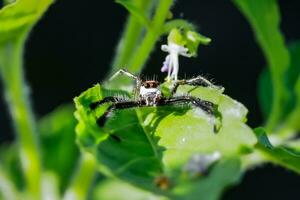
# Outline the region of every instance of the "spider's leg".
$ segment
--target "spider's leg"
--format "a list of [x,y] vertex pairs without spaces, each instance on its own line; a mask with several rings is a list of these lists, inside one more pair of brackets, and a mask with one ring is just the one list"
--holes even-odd
[[135,80],[136,82],[136,87],[133,93],[134,93],[135,98],[137,98],[137,96],[138,96],[142,81],[139,77],[131,73],[125,69],[121,69],[119,70],[109,79],[110,81],[114,79],[118,76],[121,75],[125,75]]
[[221,86],[214,85],[213,83],[201,76],[197,76],[197,77],[185,80],[179,80],[174,83],[172,89],[171,88],[171,93],[172,95],[176,93],[177,90],[180,85],[185,85],[198,86],[209,87],[221,90],[223,90],[223,87]]
[[[209,101],[203,100],[202,99],[189,96],[179,96],[175,97],[167,98],[161,101],[159,105],[173,105],[180,104],[191,103],[195,106],[201,109],[207,114],[214,117],[217,120],[221,122],[222,117],[220,112],[219,112],[217,108],[218,106],[215,104]],[[217,133],[221,127],[221,124],[215,123],[214,126],[214,132]]]
[[138,80],[139,78],[133,74],[124,69],[121,69],[117,71],[109,80],[111,80],[115,78],[120,75],[125,75],[135,80]]
[[121,102],[116,102],[109,106],[107,110],[106,110],[104,114],[97,119],[97,124],[101,127],[103,127],[106,122],[110,117],[113,111],[115,110],[131,108],[137,107],[141,107],[144,105],[140,102],[136,101],[125,101]]
[[120,101],[121,99],[117,97],[109,96],[108,97],[104,97],[102,100],[94,102],[90,104],[90,108],[93,110],[97,108],[99,106],[105,103],[110,103],[108,102],[114,103]]
[[159,105],[171,105],[182,104],[191,103],[195,106],[202,109],[204,111],[208,114],[210,115],[214,115],[215,111],[217,106],[214,103],[197,98],[189,96],[179,96],[175,97],[167,98],[162,101],[160,101]]

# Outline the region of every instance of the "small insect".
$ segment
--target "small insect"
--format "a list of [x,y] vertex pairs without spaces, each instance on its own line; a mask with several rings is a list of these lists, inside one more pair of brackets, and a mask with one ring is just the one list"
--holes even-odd
[[[120,74],[128,76],[136,81],[135,96],[134,100],[126,100],[122,98],[116,96],[112,96],[104,97],[102,100],[94,102],[90,104],[90,108],[93,110],[102,105],[106,103],[111,103],[105,113],[97,119],[97,124],[101,127],[103,127],[113,111],[116,110],[132,108],[139,107],[162,106],[170,105],[191,104],[198,108],[202,109],[206,113],[211,116],[218,117],[219,113],[217,109],[217,105],[211,102],[195,97],[187,95],[179,96],[175,96],[177,90],[180,85],[184,85],[201,86],[214,88],[221,89],[222,87],[214,85],[209,81],[201,76],[196,77],[191,79],[174,81],[170,92],[172,96],[168,97],[165,97],[162,92],[160,87],[160,83],[155,80],[145,80],[145,81],[129,72],[124,69],[122,69],[113,75],[111,79],[113,79]],[[217,132],[216,127],[214,127],[215,132]]]

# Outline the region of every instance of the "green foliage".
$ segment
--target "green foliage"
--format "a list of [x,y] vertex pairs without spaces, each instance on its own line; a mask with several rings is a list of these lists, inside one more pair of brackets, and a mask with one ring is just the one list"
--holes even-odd
[[272,146],[272,145],[267,137],[265,132],[263,128],[254,129],[258,139],[257,149],[262,153],[265,158],[266,159],[275,163],[283,166],[300,174],[300,153],[297,153],[288,149],[284,147],[276,147]]
[[1,22],[0,31],[0,43],[6,42],[10,40],[13,40],[20,37],[23,37],[23,34],[27,34],[30,29],[36,22],[40,18],[43,13],[54,0],[20,0],[10,4],[6,6],[0,10],[0,24]]
[[244,14],[252,26],[257,40],[262,49],[264,53],[269,66],[274,92],[273,102],[271,112],[269,116],[268,121],[267,127],[270,131],[275,127],[282,118],[282,113],[286,106],[286,102],[288,97],[286,81],[284,77],[290,63],[289,53],[284,43],[284,39],[281,33],[279,28],[280,22],[280,15],[278,6],[276,0],[233,0],[234,2],[240,9]]
[[[291,94],[288,99],[286,108],[283,111],[283,117],[286,117],[293,109],[298,101],[297,94],[296,83],[300,74],[300,41],[292,43],[289,47],[289,51],[291,59],[291,61],[290,65],[288,69],[284,75],[284,80],[286,80],[287,84],[288,93]],[[266,69],[264,69],[260,76],[259,81],[259,85],[258,89],[260,105],[266,119],[270,114],[273,97],[273,88],[270,73],[267,67]]]
[[[189,29],[183,29],[183,28],[185,24],[183,24],[182,29],[183,30],[181,30],[177,28],[173,28],[170,32],[168,36],[168,43],[174,43],[181,46],[185,46],[189,51],[189,53],[191,56],[195,56],[197,55],[197,51],[200,44],[207,45],[211,42],[211,39],[198,33],[194,31],[192,31],[188,28]],[[189,27],[189,24],[186,26]]]
[[116,0],[116,2],[124,6],[132,15],[133,16],[143,25],[145,25],[148,29],[151,28],[151,23],[147,17],[144,13],[142,9],[135,5],[133,0]]
[[[75,98],[75,102],[77,110],[75,115],[79,123],[76,129],[79,142],[83,148],[94,154],[98,162],[99,168],[108,175],[120,178],[132,184],[156,193],[163,193],[168,196],[186,195],[198,191],[201,187],[205,188],[212,181],[220,181],[220,185],[216,186],[214,199],[219,195],[223,188],[222,184],[228,184],[233,182],[237,179],[235,175],[232,181],[218,177],[221,173],[219,169],[203,182],[199,179],[199,188],[194,188],[187,178],[183,178],[183,166],[187,164],[193,155],[199,153],[206,154],[218,151],[222,156],[222,160],[229,157],[245,153],[245,149],[251,149],[255,145],[256,140],[255,136],[249,127],[244,124],[246,117],[247,110],[243,105],[222,94],[221,91],[207,88],[181,87],[178,93],[185,93],[190,91],[191,95],[207,100],[209,100],[219,105],[219,110],[222,116],[222,127],[216,135],[213,130],[213,126],[219,120],[208,116],[199,109],[187,107],[174,107],[142,108],[118,111],[114,113],[114,116],[101,129],[96,123],[96,119],[104,113],[109,105],[103,105],[93,112],[89,106],[92,102],[101,100],[105,95],[102,91],[100,86],[97,85]],[[174,191],[162,191],[154,184],[156,179],[162,175],[168,176],[174,186]],[[203,199],[213,199],[208,196],[203,196]],[[228,141],[229,136],[236,139]],[[228,171],[233,170],[229,166]],[[181,193],[184,189],[185,194]]]
[[38,135],[36,132],[35,122],[31,108],[29,99],[24,81],[22,66],[23,46],[27,35],[30,30],[52,2],[52,0],[20,0],[18,1],[7,5],[0,10],[0,72],[6,91],[6,96],[9,106],[15,129],[18,135],[19,142],[18,145],[19,154],[18,156],[21,162],[23,175],[24,175],[26,191],[23,198],[37,199],[41,199],[41,181],[42,177],[41,172],[41,164],[38,146]]
[[[149,192],[142,190],[127,183],[122,181],[113,179],[109,179],[109,180],[104,181],[97,185],[93,193],[93,195],[92,199],[95,200],[103,199],[108,200],[125,200],[132,199],[132,200],[136,199],[167,200],[167,197],[157,196]],[[116,190],[117,187],[118,192],[111,192]]]
[[61,106],[40,120],[38,126],[41,137],[42,156],[43,164],[45,170],[54,172],[60,180],[60,186],[62,191],[64,190],[68,183],[76,165],[79,155],[78,147],[75,143],[75,128],[76,122],[74,116],[73,117],[74,107],[71,105],[64,105],[66,106]]
[[[22,68],[24,44],[29,32],[53,1],[49,0],[6,0],[5,5],[0,11],[0,72],[17,136],[16,142],[12,144],[2,145],[0,153],[0,199],[8,200],[27,199],[34,200],[47,199],[82,200],[87,198],[115,200],[132,199],[185,199],[190,200],[197,199],[212,200],[219,199],[225,188],[238,183],[245,170],[266,162],[272,162],[300,174],[300,140],[292,140],[300,129],[299,123],[300,115],[300,46],[298,42],[291,46],[289,52],[285,46],[283,37],[279,29],[280,15],[277,0],[234,0],[235,5],[245,14],[265,55],[269,68],[261,74],[259,95],[263,111],[268,122],[266,128],[268,132],[277,134],[267,136],[265,128],[252,129],[246,125],[248,111],[242,104],[223,94],[223,90],[202,87],[180,86],[177,94],[184,95],[188,94],[218,104],[218,116],[212,118],[199,109],[189,105],[139,108],[116,111],[101,129],[95,122],[106,111],[109,104],[99,106],[96,110],[90,110],[90,103],[112,95],[131,97],[123,88],[133,87],[130,82],[122,79],[102,85],[118,90],[106,89],[98,84],[74,99],[76,107],[75,115],[78,121],[76,128],[76,137],[74,129],[76,122],[73,116],[74,108],[70,105],[59,107],[36,123],[30,103],[30,99],[27,92]],[[114,72],[121,67],[125,67],[135,74],[141,72],[155,45],[163,35],[169,34],[168,40],[189,49],[189,53],[196,57],[199,44],[207,44],[212,40],[197,33],[195,25],[183,19],[172,19],[170,8],[173,4],[172,0],[116,0],[130,12],[110,72]],[[96,170],[113,179],[99,180],[94,178]],[[165,83],[161,86],[166,96],[170,95],[170,83]],[[76,139],[82,151],[78,151],[75,141]],[[215,126],[221,129],[217,132],[213,131]],[[213,155],[219,155],[213,159]]]

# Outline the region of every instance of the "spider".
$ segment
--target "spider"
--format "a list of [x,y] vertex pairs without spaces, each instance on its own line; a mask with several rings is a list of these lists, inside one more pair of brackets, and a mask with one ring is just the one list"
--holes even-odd
[[[187,95],[179,96],[175,96],[177,90],[180,85],[184,85],[201,86],[214,88],[221,89],[222,87],[214,85],[209,81],[201,76],[185,80],[178,80],[173,82],[170,91],[170,97],[165,97],[162,92],[160,88],[160,83],[155,80],[145,80],[145,81],[124,69],[121,69],[113,75],[110,80],[114,79],[117,76],[121,75],[125,75],[135,80],[136,81],[135,96],[134,100],[126,100],[122,98],[115,96],[108,96],[103,98],[102,100],[91,103],[90,106],[91,110],[95,110],[97,107],[102,105],[106,103],[112,103],[107,109],[104,114],[97,119],[97,124],[102,128],[105,124],[105,123],[109,118],[114,110],[134,108],[137,107],[150,107],[172,105],[192,104],[194,106],[203,110],[207,115],[215,117],[221,116],[217,109],[217,105],[209,101],[203,100],[199,98]],[[218,132],[218,128],[214,125],[214,132]]]

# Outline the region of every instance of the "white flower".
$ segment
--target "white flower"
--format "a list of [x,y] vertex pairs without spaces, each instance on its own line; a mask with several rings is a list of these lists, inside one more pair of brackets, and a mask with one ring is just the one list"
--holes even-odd
[[167,81],[174,80],[176,81],[178,79],[179,65],[179,61],[178,57],[179,55],[187,57],[191,57],[193,55],[189,54],[188,53],[188,49],[183,46],[176,44],[170,41],[168,45],[162,45],[161,47],[162,51],[170,53],[166,56],[162,69],[161,67],[161,72],[168,72]]

